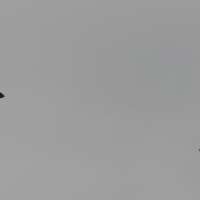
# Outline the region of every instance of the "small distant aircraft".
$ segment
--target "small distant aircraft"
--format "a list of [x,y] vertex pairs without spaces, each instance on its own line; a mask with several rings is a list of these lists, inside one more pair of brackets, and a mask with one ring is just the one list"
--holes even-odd
[[0,98],[3,98],[4,96],[1,92],[0,94]]

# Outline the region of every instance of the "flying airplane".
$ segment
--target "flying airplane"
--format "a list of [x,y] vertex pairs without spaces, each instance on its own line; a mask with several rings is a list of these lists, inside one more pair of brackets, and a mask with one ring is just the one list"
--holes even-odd
[[0,98],[3,98],[4,96],[1,92],[0,94]]

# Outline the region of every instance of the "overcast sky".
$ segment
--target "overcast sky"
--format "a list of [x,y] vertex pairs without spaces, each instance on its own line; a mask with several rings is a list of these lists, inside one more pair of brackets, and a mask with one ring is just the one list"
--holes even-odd
[[5,96],[0,102],[1,113],[0,150],[0,199],[11,200],[123,200],[178,200],[197,200],[200,196],[200,122],[200,23],[200,2],[195,0],[170,0],[166,1],[152,0],[27,0],[1,0],[0,5],[0,90]]

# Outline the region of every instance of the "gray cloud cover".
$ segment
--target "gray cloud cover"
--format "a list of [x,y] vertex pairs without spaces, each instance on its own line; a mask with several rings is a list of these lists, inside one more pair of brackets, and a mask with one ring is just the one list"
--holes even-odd
[[200,163],[200,156],[198,150],[200,146],[199,126],[199,110],[200,60],[199,53],[200,49],[199,2],[193,0],[157,1],[135,0],[137,1],[101,0],[63,1],[59,0],[11,1],[2,0],[0,4],[1,44],[1,92],[6,96],[0,101],[1,113],[1,136],[0,145],[1,167],[1,186],[0,199],[16,200],[39,199],[43,200],[80,199],[95,200],[169,199],[196,200],[200,195],[199,185],[200,175],[199,171]]

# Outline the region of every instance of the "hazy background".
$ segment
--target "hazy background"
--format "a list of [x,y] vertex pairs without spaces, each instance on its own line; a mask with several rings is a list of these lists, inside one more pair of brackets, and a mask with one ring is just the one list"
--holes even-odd
[[200,2],[196,0],[171,0],[165,1],[153,0],[27,0],[1,0],[0,5],[0,90],[5,96],[0,102],[1,113],[0,150],[0,199],[9,200],[83,200],[151,200],[189,200],[197,200],[200,196],[200,85]]

